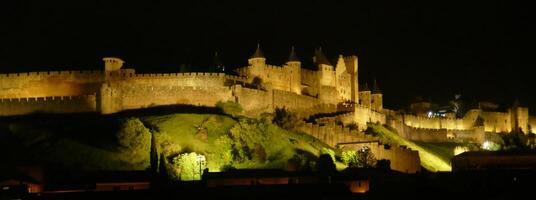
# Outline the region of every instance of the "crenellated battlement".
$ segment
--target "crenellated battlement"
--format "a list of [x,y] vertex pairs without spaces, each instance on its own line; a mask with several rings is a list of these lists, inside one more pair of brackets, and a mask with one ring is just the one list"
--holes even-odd
[[45,103],[54,102],[73,101],[84,100],[96,98],[95,97],[94,93],[93,95],[72,96],[58,96],[42,97],[38,97],[18,98],[4,98],[0,99],[0,103],[4,104],[11,103]]
[[96,77],[103,76],[104,72],[100,70],[80,70],[78,71],[50,71],[34,72],[14,73],[10,73],[0,74],[0,80],[3,79],[12,79],[35,80],[39,80],[44,79],[50,77],[52,77],[60,79],[63,77],[67,78],[75,76],[76,77]]
[[134,74],[136,75],[132,78],[174,78],[193,77],[198,77],[203,78],[201,77],[214,78],[224,78],[227,76],[223,73],[219,73],[199,72],[189,72],[187,73],[152,73]]
[[96,95],[84,95],[82,96],[64,96],[46,97],[24,98],[8,98],[0,99],[0,116],[5,116],[24,115],[41,112],[46,113],[70,113],[93,112],[97,112],[96,101]]

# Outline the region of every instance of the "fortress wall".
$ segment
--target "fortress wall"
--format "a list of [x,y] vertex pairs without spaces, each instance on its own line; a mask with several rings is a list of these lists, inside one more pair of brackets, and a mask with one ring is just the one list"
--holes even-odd
[[222,73],[160,73],[156,74],[136,74],[131,78],[126,81],[137,84],[149,85],[158,86],[156,85],[165,86],[175,86],[204,87],[214,87],[223,86],[227,78],[234,78],[231,76],[227,76]]
[[86,95],[84,96],[64,96],[48,97],[26,98],[20,98],[0,99],[0,116],[4,116],[23,115],[35,113],[71,113],[92,112],[96,112],[96,99],[95,95]]
[[48,71],[46,72],[34,72],[20,73],[0,74],[0,98],[18,98],[33,97],[56,96],[75,96],[91,94],[95,93],[103,79],[103,71]]
[[336,147],[339,143],[363,142],[379,140],[377,138],[369,135],[366,135],[356,130],[350,130],[349,128],[334,124],[333,123],[325,125],[322,125],[310,123],[306,123],[305,125],[300,128],[300,131],[313,137],[327,144],[332,147]]
[[465,130],[438,129],[420,128],[416,128],[405,125],[402,121],[394,119],[387,120],[387,125],[395,130],[396,130],[397,134],[406,139],[414,141],[431,142],[462,142],[465,140],[471,140],[477,142],[482,142],[484,138],[484,134],[483,127],[477,127]]
[[481,114],[482,118],[484,121],[484,130],[487,132],[510,132],[511,130],[511,117],[509,113],[497,112],[482,112]]
[[235,83],[246,83],[248,81],[247,77],[242,76],[228,75],[223,76],[225,77],[226,81],[233,81]]
[[336,104],[340,102],[341,100],[337,91],[337,89],[336,87],[328,86],[321,86],[320,88],[319,95],[319,99],[323,102],[329,104]]
[[269,91],[265,91],[241,87],[240,85],[236,85],[233,89],[233,94],[237,97],[238,103],[242,106],[245,115],[250,116],[257,116],[262,113],[267,112],[271,112],[274,110],[273,103],[273,93]]
[[372,142],[368,143],[364,143],[348,144],[341,145],[342,149],[345,150],[357,151],[361,149],[365,146],[369,148],[376,159],[379,160],[385,159],[390,161],[390,166],[392,170],[398,171],[406,173],[416,173],[421,170],[420,159],[418,151],[414,151],[405,147],[401,146],[392,146],[380,144],[377,142]]
[[286,91],[290,91],[290,74],[288,68],[280,67],[281,66],[266,65],[265,69],[266,73],[265,71],[266,76],[264,81],[269,83],[270,84],[272,89],[282,90]]
[[514,130],[514,127],[520,127],[523,133],[527,133],[529,132],[528,128],[529,122],[529,112],[528,108],[524,107],[514,107],[516,108],[512,108],[508,111],[511,117],[511,129]]
[[319,79],[319,75],[318,71],[316,71],[305,69],[301,69],[301,79],[302,85],[308,86],[307,90],[308,90],[309,95],[310,95],[314,96],[318,94]]
[[361,105],[357,105],[355,109],[355,113],[354,120],[358,126],[360,130],[365,130],[367,127],[367,123],[374,123],[385,124],[386,122],[386,116],[382,113],[370,110],[370,108],[365,107]]
[[405,125],[415,128],[436,129],[459,130],[463,130],[467,129],[465,119],[449,118],[430,118],[421,116],[405,114],[402,117],[403,120]]
[[119,87],[114,87],[113,90],[112,95],[114,95],[113,99],[115,99],[119,110],[145,108],[150,107],[172,105],[184,105],[205,106],[214,107],[218,101],[223,101],[234,100],[231,89],[223,86],[217,87],[202,87],[180,86],[149,86],[141,87],[138,85],[130,85],[124,84]]
[[277,90],[273,90],[273,100],[274,108],[281,108],[285,107],[291,111],[296,113],[300,116],[305,117],[317,113],[329,113],[336,112],[336,106],[323,105],[321,101],[316,98],[311,97],[297,94],[292,92]]

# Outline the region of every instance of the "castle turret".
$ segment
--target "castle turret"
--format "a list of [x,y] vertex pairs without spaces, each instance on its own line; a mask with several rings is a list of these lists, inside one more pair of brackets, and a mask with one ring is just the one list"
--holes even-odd
[[360,89],[359,94],[359,100],[360,100],[359,104],[366,108],[371,108],[371,92],[369,88],[367,83],[365,83],[363,87]]
[[351,101],[357,103],[359,102],[359,95],[358,68],[358,57],[356,56],[347,56],[349,57],[344,57],[345,64],[347,68],[346,71],[350,74],[351,84]]
[[108,81],[112,79],[112,77],[119,77],[119,76],[121,73],[121,67],[123,66],[124,62],[124,61],[119,58],[113,57],[104,57],[102,60],[104,61],[105,69],[104,81]]
[[249,65],[265,65],[266,61],[266,59],[263,53],[260,48],[260,44],[258,42],[256,51],[254,53],[248,60]]
[[516,132],[522,131],[525,135],[529,133],[529,127],[528,129],[529,121],[529,117],[528,108],[520,106],[519,100],[516,100],[513,105],[508,111],[510,114],[511,120],[511,131]]
[[298,94],[301,94],[301,62],[297,56],[295,52],[294,46],[292,46],[290,54],[288,60],[285,64],[289,67],[290,79],[290,91]]
[[320,47],[319,49],[315,50],[315,56],[313,57],[313,61],[314,63],[318,68],[320,76],[320,81],[319,81],[321,86],[330,86],[335,87],[335,72],[333,66],[326,57],[322,51]]
[[120,69],[123,66],[124,62],[124,61],[119,58],[113,57],[104,57],[102,60],[104,61],[105,67],[105,72],[116,71]]
[[371,100],[372,110],[374,110],[380,112],[382,111],[383,107],[383,95],[375,79],[374,82],[373,88],[371,94]]

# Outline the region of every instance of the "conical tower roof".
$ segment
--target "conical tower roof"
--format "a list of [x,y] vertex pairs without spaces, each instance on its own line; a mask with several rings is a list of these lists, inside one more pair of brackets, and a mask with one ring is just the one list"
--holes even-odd
[[333,66],[326,57],[322,51],[322,49],[320,48],[315,50],[315,63],[316,65],[323,64]]
[[362,86],[361,91],[370,91],[369,86],[368,88],[368,83],[366,83]]
[[263,53],[260,48],[260,44],[258,42],[257,44],[257,48],[253,55],[252,54],[251,58],[265,58],[265,57]]
[[372,91],[373,94],[380,94],[382,93],[375,79],[374,82],[374,83]]
[[288,60],[290,62],[300,62],[300,60],[297,56],[295,52],[294,46],[292,46],[290,54]]

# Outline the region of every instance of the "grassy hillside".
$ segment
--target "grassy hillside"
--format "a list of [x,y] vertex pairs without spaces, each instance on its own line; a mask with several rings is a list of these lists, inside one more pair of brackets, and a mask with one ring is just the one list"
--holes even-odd
[[377,134],[381,141],[385,143],[403,145],[408,147],[419,152],[420,159],[421,161],[421,165],[428,170],[433,172],[440,171],[451,171],[450,158],[453,156],[452,151],[447,148],[439,146],[429,143],[417,143],[404,139],[394,132],[380,125],[371,124],[370,127],[372,128],[373,132]]
[[216,171],[221,170],[226,167],[239,168],[283,168],[288,165],[288,161],[297,156],[303,161],[319,155],[320,149],[327,146],[311,137],[282,129],[275,125],[265,121],[244,118],[237,120],[222,115],[204,114],[171,114],[169,115],[144,117],[142,120],[157,133],[157,138],[161,138],[159,143],[163,143],[166,140],[173,144],[171,147],[162,147],[164,152],[168,148],[174,149],[179,152],[194,152],[202,154],[207,157],[207,167],[212,171]]
[[[267,121],[244,118],[232,118],[226,115],[210,114],[160,114],[158,115],[142,115],[138,117],[86,115],[50,115],[7,118],[0,118],[0,159],[7,163],[45,163],[74,169],[93,170],[141,170],[150,168],[151,158],[151,145],[155,146],[161,163],[165,161],[172,165],[177,155],[194,152],[205,156],[210,171],[217,171],[229,168],[312,168],[322,148],[328,148],[325,144],[307,135],[284,130]],[[154,142],[150,139],[154,135]]]

